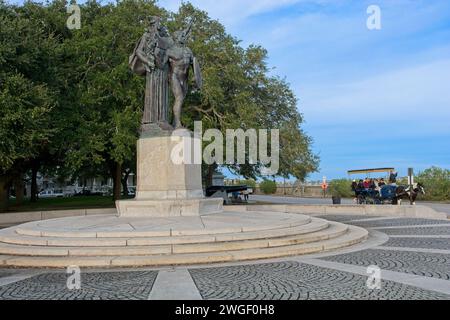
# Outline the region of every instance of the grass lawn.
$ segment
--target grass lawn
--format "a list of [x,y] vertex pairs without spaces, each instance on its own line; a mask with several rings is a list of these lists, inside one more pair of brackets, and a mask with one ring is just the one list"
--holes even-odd
[[[76,197],[53,198],[39,199],[36,203],[32,203],[28,200],[25,200],[22,205],[19,206],[15,205],[15,200],[10,200],[9,205],[8,212],[37,211],[63,210],[68,209],[78,209],[101,208],[112,208],[116,206],[111,196],[78,196]],[[247,205],[251,205],[274,204],[270,202],[258,201],[247,203]],[[246,203],[242,203],[243,206]]]
[[11,200],[9,205],[8,212],[33,211],[61,210],[68,209],[77,209],[100,208],[111,208],[115,206],[114,202],[111,196],[77,196],[75,197],[53,198],[40,199],[36,202],[32,204],[29,200],[25,200],[22,205],[18,206],[15,204],[15,200]]

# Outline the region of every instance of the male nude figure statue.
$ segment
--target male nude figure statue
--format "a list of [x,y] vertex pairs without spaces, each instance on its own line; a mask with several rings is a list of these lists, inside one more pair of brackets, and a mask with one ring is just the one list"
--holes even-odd
[[167,50],[170,68],[170,81],[172,92],[174,96],[173,114],[174,120],[173,124],[175,128],[182,128],[181,119],[181,108],[188,91],[188,85],[189,67],[193,67],[197,87],[200,88],[202,80],[201,79],[200,69],[197,61],[193,55],[192,51],[185,45],[190,32],[191,26],[189,26],[186,30],[182,30],[174,32],[174,45]]

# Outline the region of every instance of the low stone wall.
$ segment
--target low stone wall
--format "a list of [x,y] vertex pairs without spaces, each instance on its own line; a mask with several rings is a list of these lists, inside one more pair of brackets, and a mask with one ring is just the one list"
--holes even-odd
[[[396,206],[390,205],[317,205],[279,204],[281,205],[234,205],[225,207],[225,211],[273,211],[295,213],[305,214],[313,216],[315,215],[338,214],[377,216],[408,217],[436,219],[447,219],[447,213],[438,212],[431,208],[426,206],[418,205],[413,206],[407,205]],[[107,208],[105,209],[88,209],[66,210],[44,211],[26,212],[4,213],[0,214],[0,226],[6,226],[34,221],[75,216],[83,216],[105,214],[117,214],[116,208]]]
[[[306,186],[302,187],[294,188],[291,186],[286,186],[286,187],[277,185],[277,191],[276,189],[275,195],[286,195],[290,196],[309,197],[323,197],[323,191],[321,187],[322,186]],[[255,192],[255,194],[263,194],[259,188],[260,187],[256,187]],[[326,197],[330,196],[327,192]]]
[[346,214],[350,215],[355,214],[359,215],[378,216],[409,217],[418,218],[441,219],[447,219],[447,213],[438,212],[429,207],[420,205],[367,205],[309,205],[288,204],[284,205],[262,205],[240,206],[243,208],[236,208],[230,209],[238,211],[242,210],[261,211],[274,211],[296,213],[311,215],[316,215],[337,214],[341,215]]
[[98,209],[87,209],[65,210],[43,211],[24,212],[4,213],[0,213],[0,225],[8,225],[28,222],[33,221],[43,220],[66,217],[77,216],[82,216],[104,214],[117,214],[116,208],[102,208]]

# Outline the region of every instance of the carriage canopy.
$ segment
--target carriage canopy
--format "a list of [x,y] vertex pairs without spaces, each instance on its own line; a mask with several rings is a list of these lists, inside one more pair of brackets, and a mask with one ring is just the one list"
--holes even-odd
[[390,173],[395,171],[395,168],[389,167],[385,167],[387,168],[379,168],[365,169],[351,170],[347,171],[348,175],[359,174],[380,173],[379,172],[385,173],[384,172]]

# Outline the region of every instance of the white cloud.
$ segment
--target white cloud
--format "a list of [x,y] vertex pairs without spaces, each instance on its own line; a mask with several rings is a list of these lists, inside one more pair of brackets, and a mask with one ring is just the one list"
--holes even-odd
[[436,24],[445,23],[449,17],[448,11],[449,7],[448,3],[442,2],[432,2],[423,4],[419,1],[415,3],[411,1],[408,5],[403,2],[393,2],[377,1],[381,4],[383,28],[379,31],[368,31],[366,25],[367,14],[365,10],[367,6],[364,2],[350,2],[344,6],[340,6],[333,2],[321,7],[321,10],[309,10],[293,15],[286,15],[267,20],[262,19],[246,26],[240,33],[244,35],[244,42],[250,41],[262,44],[270,50],[281,50],[285,48],[297,47],[306,50],[313,48],[321,54],[328,52],[333,54],[368,47],[383,47],[392,40],[398,41],[409,36],[417,35],[431,28],[435,28]]
[[302,108],[308,116],[308,120],[312,121],[331,122],[336,121],[336,115],[342,121],[348,122],[361,121],[366,118],[373,120],[383,120],[390,116],[409,118],[414,120],[439,119],[450,119],[450,91],[448,87],[450,80],[450,60],[442,60],[409,68],[367,77],[366,79],[358,82],[318,88],[304,88],[302,98]]
[[[191,0],[190,2],[195,6],[207,12],[212,18],[220,20],[223,23],[228,27],[238,23],[250,16],[270,11],[276,9],[295,4],[299,2],[322,2],[326,0],[224,0],[220,1],[214,0]],[[180,0],[160,0],[158,3],[168,10],[177,11],[180,5],[184,1]]]

